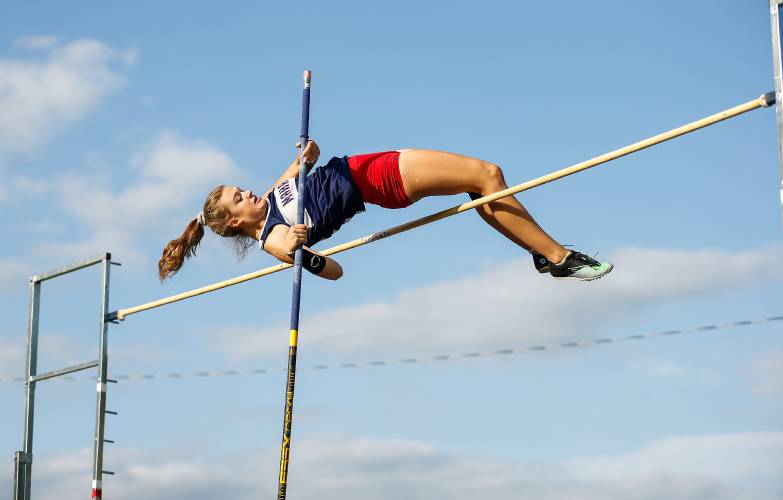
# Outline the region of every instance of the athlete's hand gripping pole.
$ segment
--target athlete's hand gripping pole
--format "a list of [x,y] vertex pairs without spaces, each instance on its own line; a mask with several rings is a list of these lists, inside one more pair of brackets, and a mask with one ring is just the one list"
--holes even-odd
[[[290,447],[293,411],[293,405],[298,335],[303,251],[301,245],[295,250],[294,263],[294,278],[291,313],[287,384],[279,475],[278,492],[278,500],[286,500],[288,467],[290,456]],[[303,152],[308,142],[309,126],[310,91],[311,72],[307,69],[304,73],[304,81],[300,143]],[[297,209],[297,224],[304,224],[304,211],[307,193],[305,183],[307,172],[304,155],[300,153],[298,183],[299,201]]]

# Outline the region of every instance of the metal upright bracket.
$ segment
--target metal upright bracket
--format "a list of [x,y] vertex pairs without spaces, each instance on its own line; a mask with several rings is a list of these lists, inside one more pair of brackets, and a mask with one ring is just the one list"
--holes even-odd
[[[27,350],[25,380],[25,412],[23,450],[15,452],[14,462],[15,466],[13,500],[30,500],[34,419],[35,390],[38,383],[79,371],[98,367],[98,410],[96,420],[96,439],[94,461],[94,470],[98,471],[98,480],[102,474],[103,446],[105,441],[103,437],[105,400],[107,377],[107,335],[109,288],[109,266],[118,264],[111,261],[111,254],[107,253],[87,259],[40,274],[31,277],[29,287],[30,300],[27,335]],[[98,358],[96,359],[57,369],[41,374],[37,372],[38,341],[41,286],[44,281],[52,279],[98,264],[102,264],[101,312],[99,320],[99,335]],[[100,498],[100,488],[97,495],[93,485],[93,498]]]
[[783,221],[783,59],[781,55],[781,27],[783,27],[780,18],[780,8],[783,4],[783,0],[769,0],[771,23],[773,66],[775,87],[777,127],[778,150],[780,190],[781,216]]

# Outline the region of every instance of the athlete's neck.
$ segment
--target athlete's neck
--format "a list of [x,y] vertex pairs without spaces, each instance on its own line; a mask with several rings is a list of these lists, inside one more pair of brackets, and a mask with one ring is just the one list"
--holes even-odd
[[264,210],[264,215],[260,219],[259,223],[253,232],[253,236],[256,240],[260,240],[263,229],[266,224],[268,218],[269,212],[269,197],[264,197],[262,206]]

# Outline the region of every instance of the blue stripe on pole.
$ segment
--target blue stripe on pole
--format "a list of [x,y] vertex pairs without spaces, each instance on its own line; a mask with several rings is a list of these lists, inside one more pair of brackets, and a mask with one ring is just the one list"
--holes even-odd
[[[307,197],[305,178],[307,174],[306,166],[302,155],[309,139],[310,80],[309,72],[306,72],[305,79],[305,85],[303,90],[302,111],[302,116],[300,140],[300,154],[298,184],[299,200],[297,210],[297,224],[304,224],[304,213]],[[296,249],[294,260],[294,277],[290,327],[291,330],[299,330],[299,324],[301,293],[302,261],[303,258],[301,246]]]

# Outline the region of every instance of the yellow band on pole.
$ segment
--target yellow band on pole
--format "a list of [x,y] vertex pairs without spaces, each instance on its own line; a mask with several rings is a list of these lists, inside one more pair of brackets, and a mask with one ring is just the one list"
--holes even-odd
[[290,330],[290,339],[289,346],[292,347],[297,347],[298,343],[298,330],[294,329]]
[[[543,176],[489,195],[407,223],[329,248],[318,253],[328,256],[342,252],[437,221],[520,192],[525,191],[636,152],[762,107],[769,107],[774,101],[774,94],[765,94],[753,100],[671,130]],[[116,318],[122,320],[130,315],[214,291],[265,276],[293,266],[283,263],[230,279],[133,307],[116,311]]]

